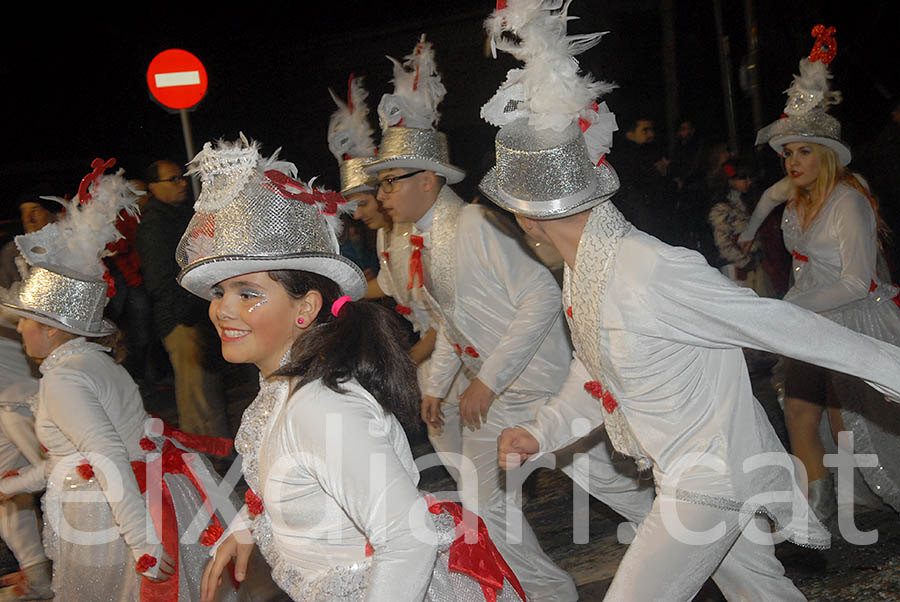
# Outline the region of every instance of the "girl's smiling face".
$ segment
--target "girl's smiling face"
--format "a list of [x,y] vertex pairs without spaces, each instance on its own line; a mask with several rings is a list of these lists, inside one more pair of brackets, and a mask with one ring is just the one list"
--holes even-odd
[[255,272],[226,279],[213,287],[213,298],[210,303],[209,316],[219,335],[224,359],[231,363],[254,363],[264,375],[269,375],[279,368],[283,357],[301,331],[297,322],[299,315],[298,302],[290,297],[282,285],[271,279],[267,272]]

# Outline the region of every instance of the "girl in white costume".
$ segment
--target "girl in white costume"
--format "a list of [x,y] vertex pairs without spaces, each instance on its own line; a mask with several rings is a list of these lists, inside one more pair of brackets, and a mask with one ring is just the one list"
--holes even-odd
[[[108,353],[111,349],[92,341],[115,335],[115,326],[102,318],[108,289],[100,258],[107,243],[116,239],[115,219],[120,210],[135,211],[137,197],[120,174],[104,175],[103,171],[115,162],[94,161],[94,171],[83,180],[77,198],[65,203],[68,214],[60,221],[16,240],[22,254],[33,267],[17,295],[7,297],[4,308],[20,316],[18,328],[29,356],[43,361],[34,428],[49,458],[3,481],[3,491],[8,494],[44,489],[45,547],[53,563],[53,589],[57,600],[104,600],[128,602],[143,600],[193,601],[199,597],[199,571],[209,545],[222,530],[217,518],[194,521],[193,544],[182,543],[192,537],[187,525],[204,509],[204,488],[187,466],[197,467],[180,441],[187,438],[152,421],[144,410],[138,388],[125,370]],[[227,453],[229,440],[206,440]],[[149,515],[143,492],[157,493],[157,504],[151,498]],[[236,599],[233,588],[220,599]]]
[[[829,92],[827,64],[834,55],[833,31],[817,25],[812,34],[820,36],[811,55],[800,62],[801,75],[794,79],[784,117],[760,131],[756,143],[767,143],[784,157],[785,178],[766,190],[739,242],[749,246],[763,220],[779,202],[788,201],[782,222],[785,247],[792,253],[794,282],[784,299],[801,307],[814,311],[848,328],[895,345],[900,345],[900,311],[897,287],[891,284],[885,269],[880,269],[878,205],[861,179],[846,168],[851,158],[850,150],[840,138],[840,123],[823,110],[833,101],[835,93]],[[847,376],[791,360],[785,378],[785,416],[794,454],[803,461],[808,475],[810,504],[823,521],[836,512],[834,482],[823,462],[826,445],[819,433],[819,424],[827,404],[833,438],[841,431],[851,431],[855,453],[878,454],[877,465],[859,469],[871,489],[896,510],[900,511],[900,466],[890,460],[900,455],[900,408],[885,405],[876,391]]]
[[[390,314],[381,306],[350,302],[365,293],[365,281],[359,269],[339,254],[333,222],[343,198],[336,193],[320,191],[295,180],[294,165],[259,157],[256,148],[243,141],[206,148],[193,160],[204,186],[193,217],[175,255],[183,269],[178,280],[186,289],[211,300],[210,317],[219,332],[226,361],[255,363],[261,371],[261,392],[245,412],[236,442],[248,485],[247,504],[216,549],[204,575],[203,601],[212,600],[226,563],[236,557],[236,578],[244,579],[253,536],[272,569],[275,581],[295,600],[391,602],[431,600],[520,600],[521,587],[474,515],[463,519],[459,506],[427,500],[416,488],[418,473],[398,418],[414,419],[418,400],[414,369],[399,342]],[[470,546],[461,535],[466,530],[479,540]]]

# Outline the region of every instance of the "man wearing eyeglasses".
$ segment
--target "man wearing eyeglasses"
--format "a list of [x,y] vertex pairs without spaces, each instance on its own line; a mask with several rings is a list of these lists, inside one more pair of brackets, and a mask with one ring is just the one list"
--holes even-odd
[[206,318],[206,304],[177,284],[176,278],[179,269],[175,260],[175,249],[193,214],[193,209],[188,192],[188,182],[181,167],[172,161],[160,159],[149,166],[146,176],[149,197],[142,211],[141,222],[137,230],[136,245],[142,267],[144,281],[152,302],[156,330],[168,353],[174,372],[176,401],[181,431],[214,436],[230,437],[225,410],[224,396],[218,376],[204,367],[201,362],[201,348],[202,332],[198,327]]

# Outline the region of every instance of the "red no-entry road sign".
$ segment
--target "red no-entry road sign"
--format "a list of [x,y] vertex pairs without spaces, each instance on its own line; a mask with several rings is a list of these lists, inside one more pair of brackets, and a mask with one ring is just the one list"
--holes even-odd
[[175,110],[190,109],[199,103],[205,95],[208,83],[206,70],[200,60],[194,55],[184,50],[178,49],[169,49],[158,54],[151,62],[147,71],[147,84],[154,99],[165,107]]

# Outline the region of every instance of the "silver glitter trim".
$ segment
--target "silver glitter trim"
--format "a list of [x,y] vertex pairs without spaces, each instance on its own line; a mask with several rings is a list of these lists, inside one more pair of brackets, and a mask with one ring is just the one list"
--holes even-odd
[[[602,330],[601,311],[607,285],[615,260],[620,239],[631,231],[632,227],[615,206],[607,203],[599,205],[593,209],[585,226],[577,251],[574,272],[566,265],[564,269],[564,284],[563,291],[564,305],[572,307],[572,318],[565,311],[572,338],[573,345],[590,373],[607,390],[611,381],[605,367],[605,361],[600,342],[600,334]],[[619,453],[635,458],[638,470],[647,470],[653,466],[653,460],[645,453],[630,427],[620,404],[613,412],[604,414],[604,425],[612,445]]]
[[[423,260],[426,267],[425,274],[425,292],[427,301],[440,315],[445,329],[452,342],[464,349],[471,345],[469,339],[457,329],[454,321],[456,294],[456,249],[457,230],[460,214],[467,204],[451,189],[445,185],[441,190],[435,203],[431,234],[431,245],[423,250]],[[473,357],[463,352],[459,356],[467,370],[474,376],[480,372],[484,360],[480,357]]]
[[814,549],[827,549],[831,547],[831,538],[826,528],[822,525],[810,510],[808,518],[810,522],[809,528],[804,531],[799,531],[783,523],[779,518],[779,514],[763,505],[757,504],[751,504],[720,496],[714,496],[681,489],[675,489],[675,497],[678,501],[707,506],[718,509],[737,512],[743,516],[751,517],[757,515],[766,517],[774,523],[776,530],[796,545]]
[[365,166],[365,171],[369,176],[392,166],[431,169],[447,178],[448,183],[453,184],[462,180],[465,172],[450,162],[448,143],[444,133],[434,130],[399,127],[394,126],[384,130],[378,158]]
[[45,268],[34,267],[14,300],[3,304],[11,309],[37,314],[34,318],[41,322],[41,317],[50,318],[72,332],[89,336],[109,334],[116,328],[102,318],[107,299],[107,282],[100,280],[92,281],[63,275]]
[[838,120],[821,109],[815,109],[806,114],[786,116],[773,122],[767,126],[759,130],[756,140],[756,145],[768,143],[776,152],[781,153],[784,145],[792,141],[806,140],[827,146],[837,152],[842,165],[848,164],[851,159],[851,152],[849,147],[841,138],[841,126]]
[[363,170],[364,165],[373,161],[375,157],[365,157],[361,158],[354,158],[343,160],[339,165],[341,186],[341,194],[347,196],[358,192],[373,191],[376,190],[369,184],[370,178]]

